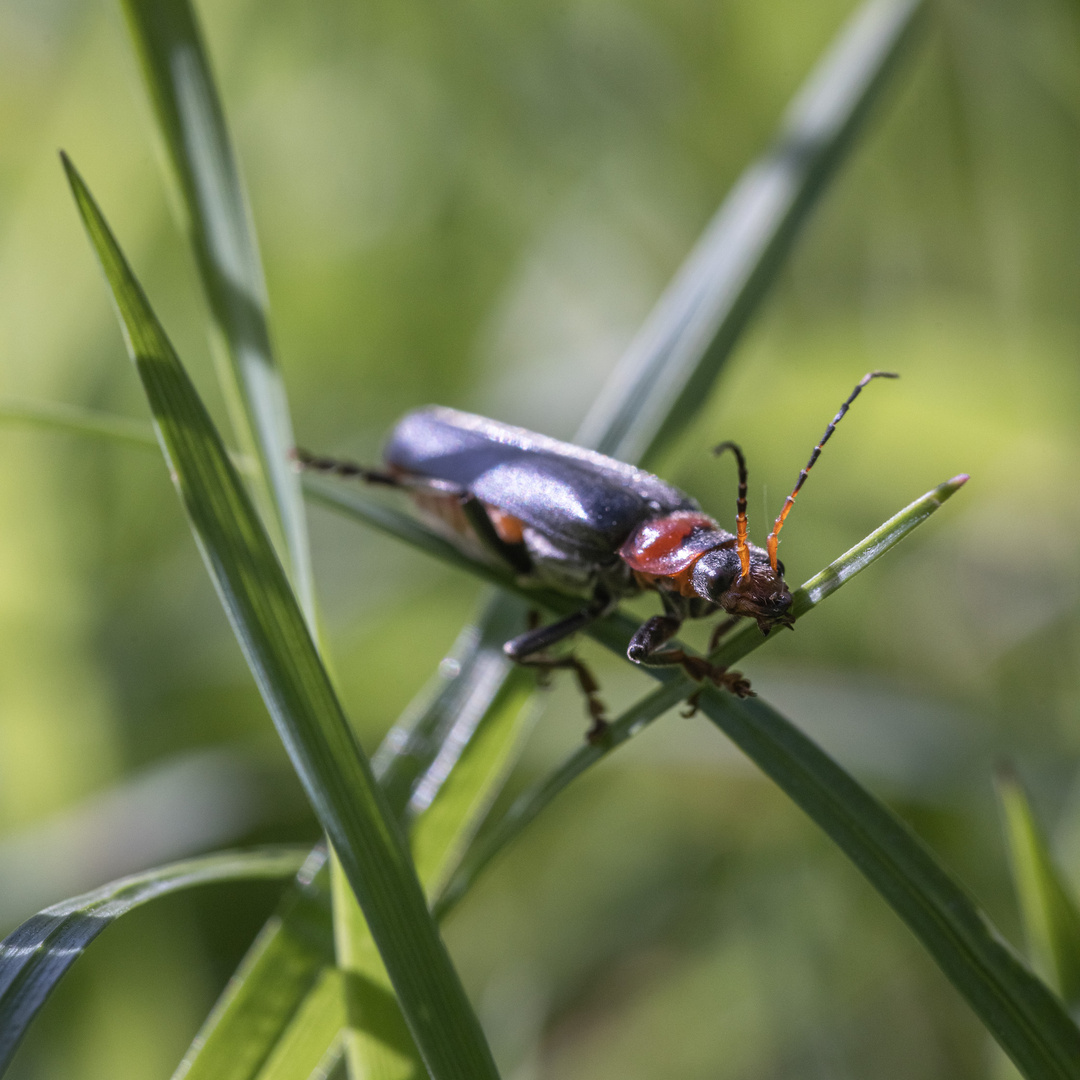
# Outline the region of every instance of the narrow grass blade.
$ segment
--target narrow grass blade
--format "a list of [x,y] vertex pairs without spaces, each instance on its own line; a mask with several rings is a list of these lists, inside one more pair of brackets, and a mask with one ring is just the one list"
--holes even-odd
[[329,1073],[341,1054],[340,1035],[346,1021],[343,973],[338,968],[326,967],[321,972],[316,984],[291,1022],[264,1067],[259,1071],[257,1080],[320,1080]]
[[174,1074],[174,1080],[254,1080],[275,1052],[280,1039],[305,1011],[304,1004],[316,988],[323,970],[333,962],[333,929],[326,850],[320,847],[309,854],[274,915],[264,926]]
[[126,341],[148,397],[160,441],[206,564],[266,703],[311,802],[338,855],[367,920],[424,1061],[435,1080],[492,1078],[498,1075],[478,1023],[431,918],[409,854],[340,705],[274,551],[208,415],[81,178],[65,158],[65,167],[83,220],[113,292]]
[[284,536],[283,563],[290,568],[304,609],[311,622],[313,598],[305,518],[298,481],[288,456],[294,442],[285,389],[272,355],[265,284],[248,205],[207,53],[189,0],[124,0],[123,7],[186,215],[188,232],[219,340],[231,363],[220,367],[235,429],[243,449],[261,463],[255,486],[273,536]]
[[6,1069],[26,1029],[63,975],[94,939],[116,919],[136,907],[160,897],[195,886],[224,882],[285,878],[297,872],[307,853],[300,848],[270,848],[246,852],[222,853],[179,862],[119,880],[87,894],[51,906],[21,925],[0,943],[0,1073]]
[[1030,956],[1036,968],[1063,999],[1075,1016],[1080,1009],[1080,911],[1070,889],[1059,872],[1018,777],[1010,768],[1002,768],[997,775],[997,790],[1002,809],[1013,880],[1018,899]]
[[503,655],[502,644],[526,626],[528,605],[516,597],[493,596],[484,605],[477,619],[466,627],[441,665],[430,687],[425,690],[388,733],[373,759],[373,768],[399,821],[411,820],[434,802],[500,693],[505,677],[520,670]]
[[80,435],[106,439],[140,447],[158,449],[152,426],[148,422],[56,402],[22,401],[8,399],[0,401],[0,424],[13,423],[48,428]]
[[749,320],[776,279],[802,225],[852,144],[865,118],[913,40],[924,4],[919,0],[868,0],[848,23],[790,107],[777,140],[770,152],[743,174],[637,335],[579,430],[577,441],[628,462],[649,462],[685,426],[707,399],[709,389]]
[[1028,1080],[1063,1080],[1080,1077],[1080,1033],[1053,992],[1024,966],[981,910],[910,829],[786,719],[758,698],[742,701],[709,689],[702,695],[701,710],[832,839],[912,931]]
[[[437,918],[443,918],[464,895],[491,861],[525,829],[552,800],[582,773],[692,693],[696,685],[685,676],[670,669],[642,667],[642,671],[663,683],[661,688],[644,697],[612,723],[602,744],[581,746],[544,780],[522,793],[500,821],[469,850],[433,907]],[[797,619],[806,614],[921,525],[969,479],[963,475],[939,485],[909,505],[803,585],[793,595],[793,613]],[[736,629],[710,659],[729,667],[767,641],[754,624],[748,621],[749,634]],[[605,621],[590,632],[610,648],[624,653],[629,636],[624,627]]]
[[[462,668],[435,696],[418,723],[409,725],[410,737],[392,758],[393,732],[386,742],[389,769],[383,776],[396,800],[408,792],[408,802],[401,804],[402,815],[410,822],[410,841],[420,878],[429,896],[437,891],[481,820],[521,747],[527,727],[533,679],[524,671],[511,665],[501,650],[502,643],[525,624],[526,606],[514,598],[501,597],[491,601],[472,635],[464,635]],[[350,1021],[345,1049],[354,1075],[390,1080],[422,1080],[423,1071],[389,991],[387,975],[361,915],[343,890],[334,898],[344,916],[337,923],[339,961],[348,972],[347,999]],[[431,742],[422,736],[439,732]]]

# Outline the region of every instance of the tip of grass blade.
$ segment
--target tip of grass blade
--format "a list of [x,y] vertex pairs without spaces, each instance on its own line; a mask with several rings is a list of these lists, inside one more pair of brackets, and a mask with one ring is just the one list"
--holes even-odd
[[966,473],[961,473],[951,479],[941,486],[950,489],[950,494],[964,485],[970,479],[970,475]]

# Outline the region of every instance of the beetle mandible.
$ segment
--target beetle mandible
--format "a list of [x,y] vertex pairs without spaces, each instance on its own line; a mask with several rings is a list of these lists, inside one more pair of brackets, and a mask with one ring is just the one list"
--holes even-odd
[[493,420],[435,405],[408,413],[392,431],[383,451],[384,468],[377,469],[297,451],[295,457],[303,467],[408,490],[421,509],[460,535],[472,535],[489,552],[520,575],[588,598],[580,610],[548,625],[531,628],[503,645],[512,660],[547,670],[574,669],[587,700],[592,724],[587,736],[593,743],[601,738],[607,726],[595,679],[577,656],[550,656],[546,650],[612,611],[621,599],[649,589],[658,592],[664,612],[647,619],[632,637],[626,654],[636,665],[679,665],[696,681],[708,680],[743,698],[753,693],[746,678],[678,648],[664,648],[685,620],[724,611],[731,617],[713,632],[708,651],[740,617],[753,617],[764,635],[777,626],[792,626],[791,597],[777,553],[779,533],[808,474],[849,406],[872,379],[898,375],[874,370],[861,379],[826,429],[782,507],[763,549],[747,541],[747,466],[741,449],[731,441],[720,444],[713,452],[733,451],[738,469],[736,532],[731,534],[702,512],[697,501],[654,475],[605,455]]

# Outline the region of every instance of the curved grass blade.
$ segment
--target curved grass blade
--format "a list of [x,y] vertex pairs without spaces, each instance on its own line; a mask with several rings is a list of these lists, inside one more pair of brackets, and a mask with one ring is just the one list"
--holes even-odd
[[1080,1031],[1050,989],[1026,968],[983,913],[920,840],[900,819],[871,795],[804,734],[761,699],[739,700],[707,689],[701,698],[701,710],[838,845],[911,930],[1028,1080],[1065,1080],[1080,1077]]
[[[554,798],[582,773],[693,692],[697,684],[671,669],[641,668],[645,673],[662,682],[662,687],[643,698],[612,723],[602,744],[581,746],[545,779],[521,794],[497,825],[470,849],[433,906],[436,917],[442,919],[464,895],[492,860],[525,829]],[[936,487],[906,507],[794,592],[792,611],[796,619],[803,617],[927,520],[940,506],[966,483],[968,477],[961,475]],[[751,621],[749,634],[737,629],[709,659],[726,667],[734,664],[768,640]],[[624,636],[620,627],[598,623],[594,636],[615,651],[624,651],[629,635]]]
[[844,28],[791,105],[772,150],[743,174],[635,338],[578,431],[577,441],[623,460],[638,463],[653,460],[707,400],[709,389],[755,310],[767,294],[817,199],[850,149],[865,118],[914,40],[924,5],[922,0],[867,0]]
[[202,554],[268,708],[312,804],[339,857],[380,950],[410,1029],[434,1080],[495,1078],[497,1073],[479,1025],[432,920],[403,839],[390,816],[367,761],[345,717],[272,546],[202,404],[81,178],[65,157],[64,162],[76,201],[114,296],[125,339],[149,399],[158,435]]
[[1080,1009],[1080,912],[1072,893],[1059,872],[1018,777],[1012,769],[1002,767],[997,774],[997,791],[1003,815],[1013,881],[1017,894],[1029,952],[1036,969],[1061,996],[1075,1016]]
[[229,363],[219,367],[234,427],[244,451],[261,464],[255,487],[272,537],[284,537],[283,563],[290,568],[304,610],[312,624],[313,596],[306,525],[298,481],[287,454],[295,446],[284,386],[272,354],[265,283],[248,205],[206,50],[189,0],[123,0],[123,7],[187,219],[187,230],[219,339],[216,343],[227,354]]
[[59,981],[90,943],[113,921],[134,908],[165,895],[196,886],[223,882],[285,878],[297,872],[307,854],[302,848],[269,848],[246,852],[222,853],[179,862],[118,880],[90,893],[53,905],[21,925],[0,943],[0,1072],[6,1069],[27,1027]]
[[306,998],[315,990],[325,966],[333,961],[333,931],[326,849],[319,847],[308,855],[295,880],[256,939],[175,1072],[172,1080],[251,1080],[259,1074],[274,1052],[280,1038],[301,1015]]

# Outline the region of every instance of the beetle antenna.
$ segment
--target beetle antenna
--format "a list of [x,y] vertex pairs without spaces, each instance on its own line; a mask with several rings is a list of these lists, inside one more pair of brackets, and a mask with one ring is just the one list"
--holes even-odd
[[827,427],[823,436],[815,447],[807,464],[801,471],[797,482],[792,492],[787,497],[780,513],[775,522],[766,544],[771,566],[777,572],[777,557],[778,535],[810,470],[818,459],[822,449],[853,402],[869,382],[880,377],[894,379],[900,377],[896,373],[874,371],[865,375],[856,386]]
[[748,576],[750,569],[750,555],[747,537],[748,530],[747,517],[747,497],[748,475],[745,458],[739,446],[733,442],[724,442],[714,448],[713,453],[717,456],[730,449],[736,457],[738,466],[738,486],[736,532],[736,551],[740,560],[741,574],[740,580]]

